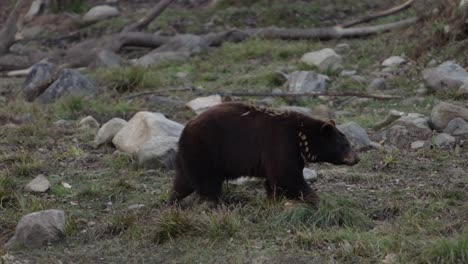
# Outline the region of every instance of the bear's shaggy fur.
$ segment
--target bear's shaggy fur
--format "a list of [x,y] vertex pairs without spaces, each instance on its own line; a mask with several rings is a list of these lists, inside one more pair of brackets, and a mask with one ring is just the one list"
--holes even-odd
[[318,201],[318,197],[304,179],[302,173],[305,163],[312,162],[328,162],[334,164],[355,165],[359,160],[357,154],[353,151],[347,139],[341,132],[337,130],[333,121],[327,122],[317,120],[296,112],[279,112],[275,110],[263,109],[239,103],[224,103],[211,108],[188,122],[183,131],[179,141],[179,148],[176,160],[176,175],[170,199],[171,203],[179,201],[195,191],[199,194],[201,199],[217,202],[220,197],[223,181],[248,176],[264,178],[267,195],[271,197],[282,195],[292,199],[300,199],[314,204]]

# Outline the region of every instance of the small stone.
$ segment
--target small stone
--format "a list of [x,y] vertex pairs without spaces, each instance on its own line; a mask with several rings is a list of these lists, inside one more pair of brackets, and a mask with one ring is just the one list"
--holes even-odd
[[330,78],[328,76],[308,71],[296,71],[288,75],[288,79],[287,83],[288,91],[292,93],[306,93],[323,92],[327,90],[327,82]]
[[304,168],[303,171],[303,175],[305,180],[308,181],[313,181],[317,180],[318,175],[316,171],[308,168]]
[[399,56],[392,56],[383,61],[381,65],[384,67],[395,67],[400,65],[406,62],[407,61],[403,58]]
[[79,128],[82,129],[91,129],[89,128],[95,129],[99,128],[100,124],[91,116],[88,116],[84,118],[79,122]]
[[419,140],[418,141],[412,142],[411,145],[411,149],[419,149],[424,147],[425,143],[425,141]]
[[321,50],[307,53],[302,56],[301,61],[308,65],[313,66],[317,66],[321,70],[337,70],[342,68],[342,57],[336,53],[333,49],[326,48]]
[[119,14],[119,12],[117,8],[111,6],[105,5],[99,5],[101,6],[96,6],[90,9],[83,17],[83,21],[88,22],[94,22],[116,16],[120,15]]
[[443,132],[454,136],[459,136],[468,134],[468,122],[461,118],[454,118],[449,122],[447,126],[444,130]]
[[384,90],[388,87],[386,87],[385,79],[381,78],[377,78],[372,80],[368,87],[369,90]]
[[357,123],[353,122],[349,122],[344,124],[340,125],[337,126],[338,130],[339,130],[344,134],[345,134],[348,139],[353,146],[355,148],[359,150],[367,149],[371,148],[371,141],[368,136],[367,132],[360,126]]
[[349,52],[351,48],[349,44],[345,43],[341,43],[335,46],[335,51],[340,54],[345,54]]
[[30,182],[25,186],[25,190],[29,192],[33,192],[40,193],[46,192],[50,187],[50,183],[47,179],[43,174],[41,174],[37,176]]
[[146,206],[143,204],[133,204],[129,206],[128,205],[128,210],[136,210],[144,208]]
[[114,137],[127,123],[128,122],[124,120],[119,118],[113,118],[104,124],[98,131],[95,137],[94,142],[94,146],[97,147],[100,145],[107,143],[111,143]]
[[355,75],[356,75],[357,71],[355,70],[343,70],[342,72],[341,70],[340,76],[343,77],[349,77]]
[[272,94],[281,94],[284,92],[279,88],[276,88],[272,89]]
[[54,122],[54,126],[59,127],[65,128],[69,128],[73,127],[75,123],[73,122],[75,121],[66,120],[60,119],[62,120],[56,120],[58,121]]
[[445,133],[439,133],[434,139],[434,143],[436,146],[443,147],[450,147],[454,145],[455,143],[455,138]]
[[87,222],[87,226],[91,228],[95,226],[96,226],[96,222],[92,221],[88,221],[90,222]]
[[187,106],[193,110],[198,114],[199,114],[205,111],[214,106],[222,103],[222,99],[220,95],[211,95],[213,96],[201,97],[192,100],[186,104]]

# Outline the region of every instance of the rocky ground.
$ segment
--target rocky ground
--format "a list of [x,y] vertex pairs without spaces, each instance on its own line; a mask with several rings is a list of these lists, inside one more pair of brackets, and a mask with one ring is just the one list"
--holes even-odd
[[[26,77],[0,76],[0,256],[4,263],[104,263],[129,262],[180,263],[468,263],[468,174],[466,140],[468,133],[468,82],[466,40],[454,40],[443,46],[419,50],[425,31],[438,30],[418,24],[410,28],[360,39],[321,41],[291,41],[252,39],[239,43],[229,43],[188,56],[165,57],[144,66],[129,66],[144,53],[141,49],[129,49],[119,56],[102,54],[102,64],[94,68],[64,69],[51,62],[37,63]],[[361,162],[353,167],[313,164],[303,173],[322,198],[318,209],[286,200],[267,200],[261,181],[239,181],[225,185],[225,204],[214,209],[199,203],[194,195],[177,208],[165,205],[171,185],[176,142],[186,120],[224,100],[241,101],[283,110],[299,111],[321,119],[334,119],[360,153]],[[245,1],[222,1],[216,6],[196,5],[194,1],[181,1],[167,11],[148,28],[163,34],[200,33],[220,28],[276,25],[329,26],[356,16],[363,10],[383,10],[400,1],[357,1],[350,7],[349,1],[335,1],[327,6],[324,1],[297,1],[296,5],[265,1],[252,4]],[[43,23],[31,38],[14,45],[17,49],[44,48],[44,42],[57,47],[81,39],[119,30],[149,6],[145,0],[134,5],[122,0],[117,6],[119,12],[78,28],[72,23],[48,23],[45,15],[35,18]],[[355,96],[281,97],[279,93],[348,92],[394,97],[379,99]],[[232,92],[266,92],[269,96],[226,96]],[[56,37],[71,29],[76,31],[70,40]],[[416,12],[410,9],[398,14],[400,18],[412,16]],[[84,13],[92,6],[73,6],[79,11]]]

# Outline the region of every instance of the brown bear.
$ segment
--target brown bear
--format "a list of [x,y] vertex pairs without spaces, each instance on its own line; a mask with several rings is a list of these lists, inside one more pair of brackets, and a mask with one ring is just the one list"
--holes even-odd
[[318,201],[318,197],[304,179],[303,170],[305,164],[311,162],[326,162],[338,165],[342,164],[353,165],[359,161],[358,155],[354,152],[345,136],[335,126],[334,121],[324,122],[296,112],[288,111],[283,112],[239,103],[223,103],[209,109],[188,122],[185,127],[179,140],[176,162],[176,173],[169,201],[171,203],[177,202],[196,191],[202,200],[217,202],[220,197],[224,180],[230,180],[245,176],[265,178],[265,187],[268,197],[275,197],[279,194],[291,199],[299,199],[315,205]]

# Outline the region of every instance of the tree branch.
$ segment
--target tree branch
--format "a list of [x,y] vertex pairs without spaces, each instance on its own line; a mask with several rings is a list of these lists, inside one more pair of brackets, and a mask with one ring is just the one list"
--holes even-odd
[[337,26],[344,28],[346,28],[359,24],[364,23],[380,18],[394,14],[404,10],[408,8],[413,4],[414,0],[408,0],[408,1],[398,6],[396,6],[387,10],[375,13],[376,14],[371,14],[349,21]]
[[122,32],[125,32],[140,31],[147,27],[150,23],[164,11],[168,5],[174,1],[175,0],[160,0],[149,13],[148,15],[139,20],[139,21],[124,28]]
[[10,13],[0,32],[0,55],[7,53],[10,47],[15,41],[15,36],[17,32],[17,27],[16,23],[20,14],[20,9],[26,5],[30,0],[18,0],[15,5],[13,9]]

